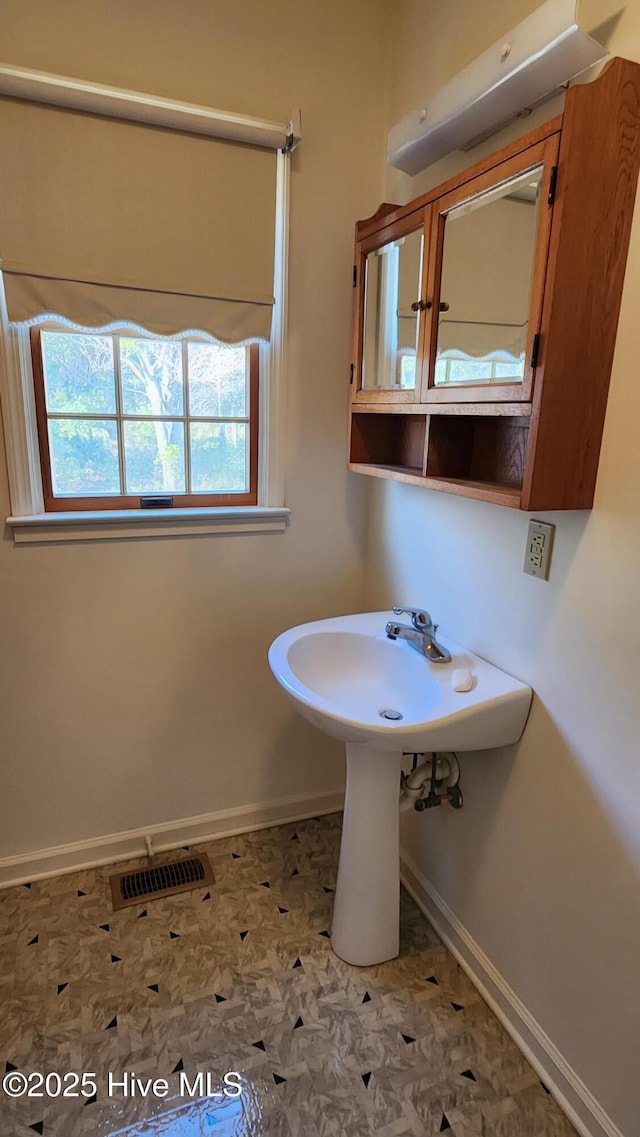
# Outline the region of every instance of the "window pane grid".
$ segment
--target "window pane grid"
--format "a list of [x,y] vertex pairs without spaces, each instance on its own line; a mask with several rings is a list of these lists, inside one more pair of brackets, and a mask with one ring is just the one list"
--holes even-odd
[[[459,359],[450,357],[444,358],[440,357],[436,361],[436,383],[443,386],[447,384],[461,386],[466,383],[470,385],[481,383],[509,382],[521,382],[521,376],[517,369],[523,367],[523,361],[515,359],[512,365],[503,361],[489,360],[464,356]],[[458,364],[475,366],[483,369],[481,377],[460,378],[452,376],[451,372]],[[109,416],[100,416],[104,418]]]
[[118,450],[118,457],[120,473],[120,493],[127,494],[127,481],[124,445],[124,431],[122,417],[121,364],[119,337],[112,335],[115,383],[117,422]]
[[173,415],[163,415],[104,414],[52,412],[47,415],[48,420],[59,419],[63,420],[100,421],[138,421],[142,422],[157,421],[168,422],[197,423],[248,424],[251,420],[247,417],[228,417],[200,416],[187,420],[185,416]]
[[[74,403],[75,371],[68,367],[63,378],[63,392],[51,412],[48,407],[46,374],[62,334],[42,332],[40,342],[52,490],[55,498],[81,498],[167,494],[181,496],[241,495],[250,493],[254,426],[250,412],[250,375],[252,354],[248,348],[219,348],[183,339],[179,354],[165,350],[164,341],[103,334],[102,339],[112,347],[111,367],[113,383],[112,404],[107,411],[82,409],[87,402]],[[97,334],[77,334],[77,348],[80,353]],[[193,385],[198,384],[198,407],[192,403]],[[103,472],[108,449],[110,456],[108,473]],[[193,375],[191,349],[198,367]],[[64,339],[70,341],[74,333],[64,333]],[[64,402],[71,403],[71,410],[64,410]],[[105,381],[103,362],[100,380]]]
[[191,465],[191,433],[189,417],[190,411],[188,368],[188,346],[185,340],[181,345],[181,365],[183,384],[183,402],[185,417],[184,440],[185,479],[188,492],[192,493],[193,489]]

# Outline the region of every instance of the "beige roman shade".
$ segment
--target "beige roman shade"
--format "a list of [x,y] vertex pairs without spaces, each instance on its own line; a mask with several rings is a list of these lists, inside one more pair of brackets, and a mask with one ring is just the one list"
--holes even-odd
[[454,357],[465,356],[470,358],[483,359],[495,353],[507,354],[517,359],[526,351],[527,323],[514,324],[484,323],[471,320],[448,321],[441,319],[439,323],[438,336],[438,353],[452,352]]
[[10,321],[23,321],[51,311],[90,328],[128,320],[160,335],[198,328],[225,342],[269,337],[273,299],[276,155],[275,151],[176,131],[4,98],[0,102],[0,252]]

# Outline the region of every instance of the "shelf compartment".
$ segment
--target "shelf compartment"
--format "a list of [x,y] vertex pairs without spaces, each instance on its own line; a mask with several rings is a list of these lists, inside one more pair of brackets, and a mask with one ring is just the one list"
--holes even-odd
[[352,416],[350,455],[350,468],[368,467],[367,472],[373,472],[371,468],[383,469],[391,474],[403,474],[419,477],[424,476],[427,423],[427,415],[372,414],[355,412]]
[[529,432],[529,418],[524,416],[487,416],[459,415],[451,416],[433,415],[429,423],[426,477],[443,484],[437,488],[449,488],[451,492],[465,493],[465,486],[482,496],[483,488],[494,497],[519,499],[523,483]]
[[474,481],[462,479],[428,477],[421,479],[421,484],[428,488],[455,494],[469,498],[486,501],[500,505],[518,509],[522,507],[522,494],[520,489],[486,481]]
[[348,468],[351,472],[402,482],[406,484],[425,486],[427,482],[420,469],[408,467],[398,467],[382,465],[370,465],[358,463],[349,463]]

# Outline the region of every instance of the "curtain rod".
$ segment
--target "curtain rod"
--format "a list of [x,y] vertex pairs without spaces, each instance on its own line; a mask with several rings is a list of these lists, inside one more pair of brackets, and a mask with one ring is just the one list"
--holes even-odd
[[158,96],[30,69],[10,64],[0,64],[0,95],[103,115],[125,120],[161,126],[176,130],[239,142],[271,149],[291,151],[300,140],[300,113],[295,110],[289,123],[270,121]]

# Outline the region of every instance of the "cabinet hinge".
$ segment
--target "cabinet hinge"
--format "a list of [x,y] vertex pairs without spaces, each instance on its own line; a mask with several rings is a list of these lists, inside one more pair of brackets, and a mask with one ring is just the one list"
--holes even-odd
[[536,333],[534,336],[531,353],[530,366],[531,370],[535,370],[538,364],[540,341],[540,333]]
[[350,385],[354,384],[353,383],[354,373],[354,365],[355,364],[351,363],[350,368]]
[[555,201],[558,172],[558,165],[552,167],[550,177],[548,197],[548,201],[549,207],[553,205]]
[[353,287],[355,288],[357,284],[357,267],[355,264],[353,267]]

